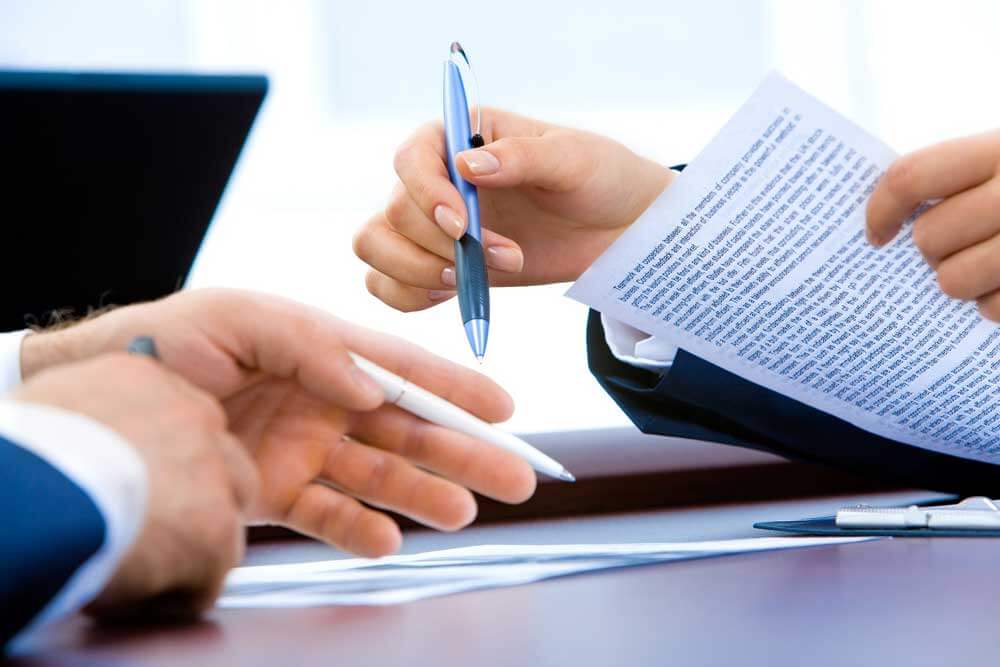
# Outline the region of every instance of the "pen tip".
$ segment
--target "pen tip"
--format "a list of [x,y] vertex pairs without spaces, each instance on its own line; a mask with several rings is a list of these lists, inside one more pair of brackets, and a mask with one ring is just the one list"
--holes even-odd
[[482,355],[477,355],[476,359],[481,366],[483,364],[484,358]]
[[472,319],[464,323],[467,338],[469,342],[473,354],[481,361],[485,354],[489,329],[489,324],[487,320],[481,319]]
[[567,470],[563,468],[557,477],[563,481],[571,482],[575,482],[576,480],[575,476]]

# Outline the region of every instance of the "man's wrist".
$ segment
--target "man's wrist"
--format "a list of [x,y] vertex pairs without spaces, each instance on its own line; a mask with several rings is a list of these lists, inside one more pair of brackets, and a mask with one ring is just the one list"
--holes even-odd
[[46,368],[68,362],[78,358],[73,352],[72,336],[69,329],[64,329],[53,331],[42,331],[32,332],[25,336],[21,343],[20,358],[22,380],[26,381]]

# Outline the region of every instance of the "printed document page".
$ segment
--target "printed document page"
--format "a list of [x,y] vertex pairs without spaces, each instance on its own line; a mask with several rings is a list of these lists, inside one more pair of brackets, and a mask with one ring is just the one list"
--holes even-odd
[[896,156],[891,149],[777,74],[772,74],[693,162],[623,236],[604,253],[567,293],[608,316],[667,340],[731,372],[888,438],[944,453],[996,463],[1000,461],[1000,327],[981,319],[974,304],[950,299],[938,289],[935,276],[912,242],[910,223],[892,244],[879,250],[867,245],[864,232],[865,204],[879,177]]

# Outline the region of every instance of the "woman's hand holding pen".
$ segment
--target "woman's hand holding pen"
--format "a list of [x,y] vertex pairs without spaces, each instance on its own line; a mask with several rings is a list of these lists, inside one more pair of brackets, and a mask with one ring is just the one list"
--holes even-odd
[[[544,284],[574,280],[653,202],[675,176],[668,169],[641,157],[616,142],[596,134],[564,128],[498,110],[484,108],[482,132],[486,146],[459,154],[455,162],[465,178],[478,187],[487,261],[493,286]],[[375,215],[357,234],[353,245],[358,256],[372,267],[365,278],[369,291],[387,304],[408,312],[433,306],[454,296],[453,241],[463,235],[467,218],[463,201],[447,176],[442,125],[435,123],[420,128],[396,153],[395,167],[400,179],[385,210]]]
[[1000,130],[987,133],[945,142],[903,156],[893,164],[879,182],[868,203],[867,214],[868,237],[874,245],[884,245],[895,237],[906,219],[925,201],[938,199],[942,200],[922,214],[914,223],[913,240],[931,267],[936,271],[941,289],[952,298],[976,300],[983,317],[1000,322]]

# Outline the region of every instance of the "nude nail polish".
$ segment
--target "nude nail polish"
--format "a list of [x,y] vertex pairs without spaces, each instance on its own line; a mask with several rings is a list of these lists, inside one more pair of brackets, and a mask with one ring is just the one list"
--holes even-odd
[[454,267],[446,267],[442,270],[441,277],[441,282],[446,285],[450,287],[456,287],[456,275]]
[[523,267],[524,258],[522,253],[518,250],[513,248],[502,246],[493,246],[488,248],[486,253],[487,263],[490,267],[504,271],[513,272],[520,271]]
[[472,173],[476,175],[490,175],[499,171],[501,165],[498,159],[488,151],[484,150],[476,150],[463,153],[462,156]]
[[456,211],[445,205],[437,205],[434,210],[434,218],[439,227],[449,236],[456,239],[460,238],[464,234],[465,224],[463,220]]

